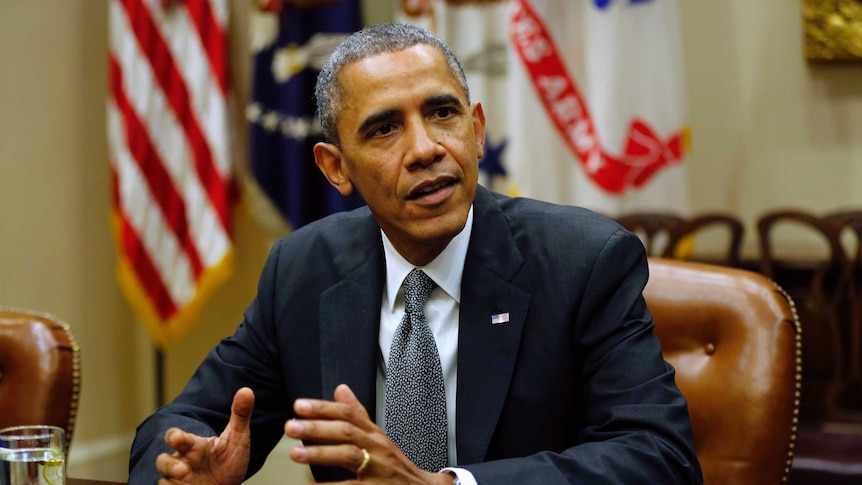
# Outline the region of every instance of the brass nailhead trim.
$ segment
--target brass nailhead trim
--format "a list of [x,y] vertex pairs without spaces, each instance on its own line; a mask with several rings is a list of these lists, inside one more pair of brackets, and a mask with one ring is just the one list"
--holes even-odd
[[791,426],[791,433],[784,473],[782,477],[782,483],[787,483],[793,460],[795,447],[798,431],[801,393],[802,385],[802,328],[795,303],[791,296],[776,282],[772,279],[772,284],[778,292],[782,294],[785,299],[788,303],[791,311],[795,333],[795,387],[793,407],[793,416]]

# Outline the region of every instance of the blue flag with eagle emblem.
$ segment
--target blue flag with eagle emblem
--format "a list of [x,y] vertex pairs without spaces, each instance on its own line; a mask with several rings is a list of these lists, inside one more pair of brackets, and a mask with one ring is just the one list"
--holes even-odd
[[253,63],[251,100],[246,112],[250,127],[250,169],[257,186],[290,227],[295,229],[329,214],[355,208],[365,204],[357,192],[346,198],[331,186],[314,164],[313,145],[323,139],[315,111],[314,87],[318,73],[333,50],[343,39],[360,28],[362,24],[359,0],[342,0],[331,5],[315,7],[298,7],[279,2],[279,8],[254,13],[251,22],[251,44],[254,55]]

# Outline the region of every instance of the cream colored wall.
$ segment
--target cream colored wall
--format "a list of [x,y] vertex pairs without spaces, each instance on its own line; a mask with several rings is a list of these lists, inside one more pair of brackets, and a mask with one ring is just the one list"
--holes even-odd
[[[136,424],[153,409],[153,354],[144,332],[116,287],[114,273],[115,249],[108,229],[109,187],[105,121],[107,27],[107,2],[96,0],[4,0],[0,2],[0,305],[27,307],[55,313],[72,325],[82,347],[84,380],[78,429],[70,458],[71,475],[123,481],[129,445]],[[684,0],[680,2],[694,144],[689,163],[692,210],[723,209],[733,211],[750,223],[759,212],[777,206],[793,205],[819,210],[862,203],[862,125],[862,65],[812,67],[803,62],[798,2],[794,0],[727,0],[720,2]],[[239,216],[236,227],[238,271],[205,308],[200,325],[166,354],[168,398],[176,394],[212,345],[233,330],[255,289],[257,276],[272,240],[251,218]],[[249,67],[244,40],[248,4],[246,0],[234,0],[232,53],[239,107],[243,105]],[[390,1],[365,2],[371,21],[388,20]],[[304,471],[273,465],[275,471],[256,480],[264,484],[273,477],[301,477]],[[283,464],[284,447],[276,458]],[[245,130],[240,129],[240,142],[244,144]]]
[[680,8],[694,147],[688,160],[692,209],[696,211],[719,208],[736,213],[749,224],[745,244],[747,254],[755,254],[756,239],[752,224],[761,212],[780,206],[800,207],[815,211],[862,205],[862,64],[839,66],[810,65],[804,60],[800,0],[727,0],[719,2],[680,0]]
[[[113,279],[113,249],[107,228],[109,198],[105,135],[105,2],[58,2],[17,0],[0,2],[0,196],[0,305],[24,307],[52,312],[71,324],[83,350],[83,387],[79,424],[71,453],[88,448],[90,453],[109,460],[115,453],[111,449],[126,438],[151,401],[146,363],[149,357],[131,311],[121,298]],[[122,469],[105,477],[123,478]],[[100,436],[108,439],[100,449],[96,443]]]

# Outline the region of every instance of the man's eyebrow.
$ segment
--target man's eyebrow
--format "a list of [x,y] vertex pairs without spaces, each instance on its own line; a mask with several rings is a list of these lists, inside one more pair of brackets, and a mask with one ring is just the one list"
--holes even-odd
[[360,133],[377,124],[391,118],[396,114],[396,110],[386,110],[381,112],[375,113],[367,117],[360,126],[357,131]]
[[423,105],[427,107],[432,107],[448,105],[456,105],[462,108],[462,103],[456,96],[449,94],[443,94],[439,95],[433,96],[424,101]]

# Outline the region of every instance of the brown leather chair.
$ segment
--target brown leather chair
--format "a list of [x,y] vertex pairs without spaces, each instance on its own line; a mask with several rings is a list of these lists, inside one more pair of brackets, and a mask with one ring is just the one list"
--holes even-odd
[[50,314],[18,309],[0,308],[0,428],[19,425],[46,424],[60,427],[65,430],[67,450],[72,439],[78,404],[81,374],[80,367],[80,350],[67,324]]
[[792,463],[801,383],[801,351],[800,328],[793,303],[783,291],[769,279],[757,273],[723,266],[658,258],[650,258],[650,277],[644,295],[655,322],[655,332],[660,340],[665,358],[676,368],[676,382],[688,400],[696,449],[703,471],[706,484],[779,484],[785,481]]

